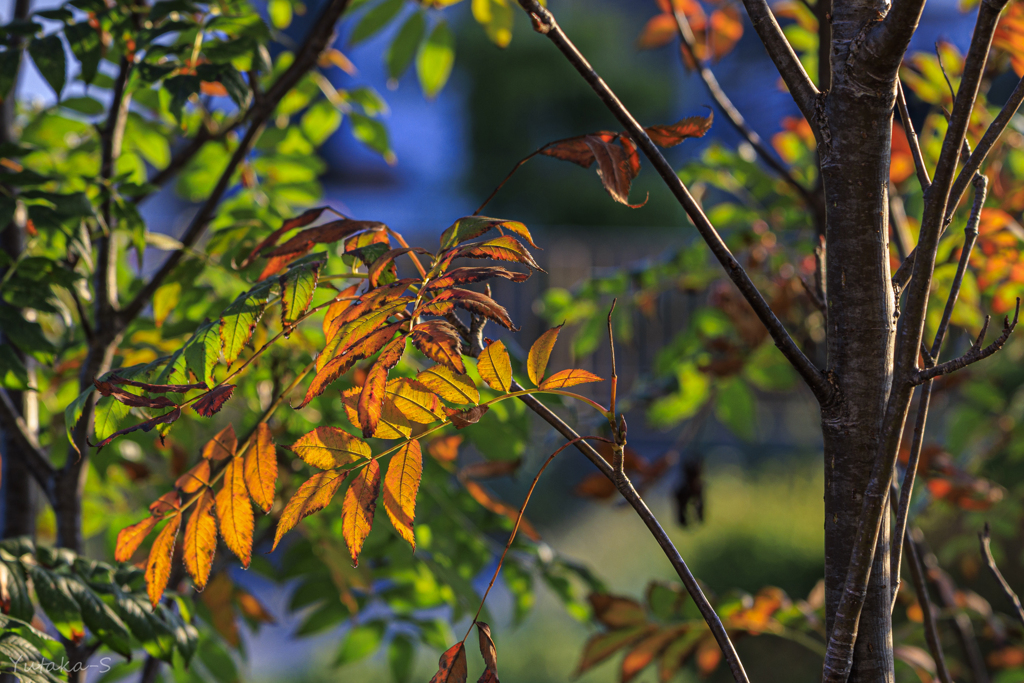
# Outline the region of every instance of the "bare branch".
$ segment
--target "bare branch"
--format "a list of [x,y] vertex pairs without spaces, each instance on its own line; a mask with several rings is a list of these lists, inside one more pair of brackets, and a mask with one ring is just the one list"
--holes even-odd
[[926,641],[936,665],[936,672],[939,680],[943,683],[952,683],[952,678],[947,667],[936,620],[935,610],[929,596],[920,551],[911,535],[907,529],[905,542],[907,546],[911,575],[918,601],[922,611]]
[[783,33],[766,0],[743,0],[747,13],[766,50],[784,81],[798,107],[818,137],[818,129],[814,124],[816,120],[816,105],[819,92],[808,76],[792,47]]
[[980,346],[984,338],[985,328],[975,343],[968,352],[960,357],[917,372],[913,378],[914,383],[918,384],[942,375],[949,374],[988,357],[999,351],[1008,339],[1018,321],[1020,305],[1020,300],[1018,297],[1014,316],[1012,323],[1008,318],[1004,320],[1004,328],[1002,334],[991,344],[983,348]]
[[712,98],[730,123],[753,148],[764,161],[769,166],[788,184],[796,190],[808,205],[815,205],[815,195],[794,177],[791,171],[770,149],[755,131],[749,127],[743,117],[722,89],[712,71],[697,56],[694,36],[688,20],[682,11],[676,10],[674,16],[682,46],[691,61],[696,67],[698,73]]
[[869,61],[872,68],[880,77],[896,73],[910,43],[911,38],[916,31],[926,0],[894,0],[890,9],[883,20],[876,25],[867,35],[859,52]]
[[991,541],[989,524],[986,522],[983,533],[979,533],[982,554],[990,571],[998,582],[1004,593],[1008,599],[1014,606],[1018,619],[1024,624],[1024,609],[1019,598],[1010,586],[999,570],[992,554],[990,545]]
[[833,399],[833,387],[823,373],[811,362],[797,345],[748,276],[673,169],[644,130],[560,28],[551,13],[533,0],[519,0],[520,5],[530,14],[536,30],[549,38],[589,84],[650,161],[681,205],[730,278],[746,299],[781,351],[808,385],[820,403],[826,404]]
[[227,189],[238,166],[248,154],[264,124],[281,100],[316,63],[319,56],[329,44],[334,32],[334,25],[348,6],[349,0],[330,0],[292,64],[275,82],[267,92],[249,112],[247,117],[249,126],[213,191],[196,214],[180,240],[183,247],[170,255],[161,267],[122,312],[121,319],[123,325],[135,318],[147,304],[155,291],[175,268],[191,247],[200,239]]
[[897,78],[896,85],[897,103],[900,116],[911,150],[915,165],[916,172],[922,189],[926,191],[931,184],[917,135],[911,120],[901,80]]
[[[704,594],[699,584],[663,528],[637,492],[627,480],[622,487],[615,478],[613,468],[589,443],[582,441],[580,436],[553,412],[531,395],[523,395],[520,400],[567,439],[575,440],[575,447],[597,467],[606,477],[615,482],[621,494],[642,519],[671,563],[709,626],[729,665],[733,676],[737,683],[749,683],[741,661],[723,624]],[[513,379],[512,391],[522,391],[522,387]]]
[[24,456],[26,466],[39,485],[51,506],[55,504],[54,483],[55,471],[41,447],[35,435],[20,414],[6,390],[0,387],[0,424],[18,446],[17,452]]

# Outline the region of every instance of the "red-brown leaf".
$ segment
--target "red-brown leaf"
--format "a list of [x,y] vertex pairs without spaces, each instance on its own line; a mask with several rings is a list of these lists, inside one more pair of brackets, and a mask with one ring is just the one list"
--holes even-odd
[[677,145],[687,139],[702,137],[709,131],[713,121],[713,112],[706,116],[693,116],[682,119],[675,124],[667,125],[658,125],[645,128],[645,130],[653,142],[663,148],[669,148]]
[[114,386],[110,383],[98,380],[94,380],[94,384],[101,394],[106,397],[112,397],[119,402],[129,407],[162,408],[176,407],[176,404],[165,397],[161,396],[153,397],[141,396],[129,393]]
[[259,283],[281,272],[290,263],[312,250],[312,244],[303,251],[297,251],[284,255],[271,257],[257,279]]
[[466,370],[461,355],[461,342],[458,331],[447,321],[433,320],[414,326],[411,336],[412,342],[424,355],[438,363],[447,367],[460,374],[465,374]]
[[383,227],[382,223],[375,221],[361,221],[346,219],[341,219],[301,231],[266,255],[270,257],[284,256],[294,253],[307,253],[315,244],[325,244],[335,242],[355,233],[374,228]]
[[505,235],[486,242],[469,244],[452,253],[454,258],[460,257],[490,259],[522,263],[544,273],[532,256],[520,242],[510,235]]
[[[467,491],[481,506],[490,511],[503,516],[514,522],[519,518],[519,510],[518,510],[495,498],[479,483],[468,478],[459,477]],[[540,540],[539,534],[527,518],[523,517],[520,523],[520,530],[532,540],[536,542]]]
[[506,309],[491,298],[484,294],[461,288],[453,288],[445,292],[453,304],[473,314],[479,315],[497,322],[507,328],[514,331],[519,330],[513,325]]
[[230,399],[236,385],[220,385],[192,404],[193,410],[202,417],[210,417],[219,412],[228,399]]
[[364,438],[372,437],[376,430],[382,413],[388,373],[400,360],[405,350],[406,341],[405,336],[401,336],[387,345],[368,374],[363,386],[358,403],[358,412]]
[[371,460],[356,475],[345,495],[342,514],[342,530],[352,558],[354,566],[358,566],[358,558],[365,540],[371,529],[380,488],[380,468],[377,460]]
[[449,411],[449,417],[453,426],[460,430],[470,425],[478,422],[489,409],[489,405],[479,405],[464,411]]
[[598,165],[597,171],[607,192],[617,201],[633,208],[637,208],[642,205],[629,204],[628,197],[632,181],[639,174],[640,162],[636,147],[631,140],[618,134],[613,141],[606,140],[604,136],[592,136],[585,137],[585,142],[594,155]]
[[302,408],[315,398],[323,393],[329,385],[335,381],[351,368],[357,361],[373,355],[387,344],[401,325],[395,324],[371,334],[341,355],[336,356],[321,368],[314,377],[303,400],[296,408]]
[[119,436],[141,430],[147,433],[160,424],[169,424],[174,422],[181,416],[181,409],[176,407],[175,409],[167,413],[152,418],[143,422],[118,431],[95,445],[98,451],[110,443]]
[[522,282],[529,278],[532,273],[528,272],[522,273],[508,270],[500,266],[483,266],[481,267],[461,267],[450,270],[441,277],[430,282],[426,289],[448,288],[456,284],[468,284],[496,278],[503,278],[517,283]]
[[112,376],[106,382],[115,385],[126,385],[135,387],[151,393],[184,393],[190,390],[208,388],[204,382],[189,384],[156,384],[144,383],[121,378],[117,376]]
[[[586,136],[579,136],[552,143],[541,149],[540,153],[549,156],[574,163],[584,168],[589,168],[593,163],[595,159],[592,151],[585,141]],[[604,132],[595,135],[604,136],[614,136],[614,133]]]
[[466,652],[463,642],[459,642],[444,652],[439,659],[439,668],[437,672],[432,678],[430,683],[466,683],[468,671]]
[[[489,625],[483,622],[478,621],[476,624],[478,630],[479,644],[481,654],[487,670],[494,674],[494,680],[496,680],[497,673],[496,648],[491,633]],[[485,680],[482,675],[481,680]]]
[[380,278],[389,264],[393,263],[399,256],[412,252],[427,255],[432,255],[426,249],[415,247],[402,247],[390,250],[382,255],[368,267],[368,276],[371,287],[377,287]]
[[265,248],[274,246],[283,235],[291,230],[308,225],[317,220],[328,207],[324,206],[308,210],[296,217],[286,220],[281,227],[274,231],[262,241],[258,243],[240,266],[245,267]]

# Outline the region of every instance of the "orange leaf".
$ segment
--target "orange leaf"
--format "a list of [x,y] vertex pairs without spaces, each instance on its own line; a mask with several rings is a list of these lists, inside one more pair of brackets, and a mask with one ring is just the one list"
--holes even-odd
[[493,341],[481,353],[478,360],[478,370],[481,377],[493,390],[507,393],[511,390],[512,369],[508,352],[501,341]]
[[372,454],[369,445],[344,430],[328,426],[320,426],[300,438],[290,447],[302,460],[315,467],[325,470],[352,463],[364,458],[370,458]]
[[344,374],[358,361],[373,355],[388,343],[399,329],[402,324],[393,324],[370,334],[342,354],[335,357],[328,362],[317,372],[308,389],[305,397],[298,407],[303,407],[322,393],[332,383]]
[[461,342],[458,331],[449,322],[438,320],[432,320],[415,326],[412,331],[411,338],[412,342],[424,355],[438,363],[460,374],[465,374],[466,370],[461,355]]
[[147,585],[147,592],[153,607],[157,606],[165,590],[170,577],[171,566],[174,547],[181,520],[180,513],[170,518],[156,538],[151,549],[147,562],[145,577]]
[[420,443],[413,439],[400,448],[391,459],[384,481],[383,499],[385,511],[399,535],[415,549],[415,538],[413,528],[416,499],[422,475],[422,457]]
[[372,437],[375,433],[383,411],[387,378],[388,373],[399,361],[404,353],[406,345],[406,336],[401,336],[388,344],[381,353],[377,361],[368,374],[360,395],[358,405],[358,412],[364,438]]
[[221,535],[229,549],[242,561],[243,566],[247,568],[250,562],[254,527],[254,516],[246,487],[242,460],[234,457],[225,468],[222,487],[216,496],[216,509]]
[[437,672],[432,678],[430,683],[466,683],[468,672],[467,658],[463,641],[459,642],[444,652],[439,659],[439,668]]
[[416,380],[434,392],[442,399],[450,403],[461,405],[468,405],[477,403],[480,397],[479,392],[468,375],[455,373],[450,369],[442,365],[437,365],[419,373]]
[[898,184],[905,180],[915,173],[915,167],[912,153],[907,136],[902,126],[898,125],[894,121],[892,125],[890,167],[890,179],[894,184]]
[[159,521],[158,517],[150,516],[133,525],[126,527],[119,532],[116,543],[115,552],[115,561],[120,562],[128,562],[141,544]]
[[580,369],[567,369],[556,373],[542,382],[539,386],[543,389],[561,389],[585,383],[598,382],[603,381],[603,379],[587,371]]
[[284,534],[296,526],[301,519],[322,509],[330,502],[344,480],[344,472],[332,471],[325,471],[315,475],[302,484],[283,509],[276,530],[272,551],[276,548]]
[[[514,523],[520,514],[518,510],[495,498],[481,485],[477,482],[467,478],[463,478],[462,482],[467,491],[481,506],[490,511],[508,518]],[[523,517],[519,529],[535,542],[540,540],[540,535],[526,517]]]
[[642,640],[625,655],[621,666],[620,683],[628,683],[653,661],[669,644],[685,631],[686,627],[676,627],[665,628]]
[[267,254],[268,258],[279,257],[294,254],[300,255],[309,251],[317,244],[327,244],[335,242],[355,233],[382,226],[382,223],[375,221],[361,221],[346,219],[341,219],[303,230]]
[[161,496],[149,506],[149,510],[152,515],[158,518],[162,518],[167,513],[174,510],[179,510],[181,501],[177,491],[169,491]]
[[340,328],[333,328],[334,321],[340,316],[353,304],[353,300],[349,298],[354,296],[361,283],[358,283],[347,288],[337,295],[336,299],[327,310],[322,324],[322,328],[326,338],[330,341],[332,329],[335,335]]
[[237,439],[232,425],[228,424],[204,446],[202,454],[203,458],[210,460],[218,461],[234,455],[237,448]]
[[227,96],[228,92],[224,85],[218,81],[202,81],[200,84],[200,90],[202,94],[212,96]]
[[210,490],[205,490],[201,495],[186,526],[183,551],[184,563],[195,584],[196,590],[201,591],[205,588],[210,572],[217,545],[216,520],[214,516],[214,498]]
[[597,634],[591,637],[586,643],[578,667],[574,675],[578,676],[610,657],[618,651],[630,645],[651,633],[658,627],[654,625],[639,625]]
[[706,677],[716,669],[722,658],[722,652],[717,642],[712,638],[707,638],[698,646],[695,657],[698,672],[701,676]]
[[672,14],[662,13],[651,18],[647,23],[642,31],[637,43],[637,48],[642,50],[659,48],[673,41],[678,34],[678,27]]
[[686,139],[702,137],[707,133],[713,123],[713,112],[706,116],[693,116],[684,118],[672,125],[658,125],[645,128],[646,132],[654,143],[664,148],[668,148],[678,145]]
[[370,460],[366,466],[359,471],[347,491],[343,502],[342,521],[343,535],[350,551],[354,566],[358,566],[358,558],[364,542],[371,529],[380,489],[380,468],[377,460]]
[[518,283],[530,278],[531,272],[522,273],[508,270],[500,266],[483,266],[481,267],[461,267],[450,270],[443,276],[431,281],[427,287],[428,290],[443,289],[456,284],[466,284],[484,281],[495,278],[502,278]]
[[454,253],[454,257],[477,258],[485,258],[522,263],[527,265],[534,269],[543,271],[532,256],[520,242],[510,235],[505,235],[498,238],[481,243],[469,244]]
[[203,459],[189,470],[180,476],[175,483],[175,487],[179,489],[184,493],[189,494],[193,493],[205,486],[209,486],[210,472],[210,460]]
[[238,588],[235,595],[240,611],[246,616],[258,622],[272,624],[277,623],[275,618],[257,598],[248,592]]
[[492,672],[496,678],[497,673],[496,648],[491,633],[489,625],[483,622],[476,622],[478,633],[480,651],[486,667],[487,671]]
[[322,213],[328,209],[327,206],[310,209],[296,217],[286,220],[281,227],[274,231],[257,245],[246,258],[242,263],[240,267],[245,267],[265,248],[274,246],[281,237],[287,232],[296,228],[303,227],[312,223],[318,219]]
[[444,416],[439,398],[425,386],[414,380],[406,378],[400,378],[388,382],[386,389],[387,398],[394,404],[397,410],[409,420],[421,424],[431,424]]
[[507,310],[487,295],[469,290],[458,288],[451,288],[446,293],[454,305],[474,314],[490,319],[513,331],[518,329],[513,324]]
[[543,380],[548,362],[562,325],[560,325],[543,333],[533,344],[528,354],[527,365],[528,376],[535,385],[539,386]]
[[727,5],[712,12],[709,19],[710,29],[709,42],[713,59],[717,61],[730,52],[743,35],[743,23],[739,11],[733,6]]
[[244,460],[244,477],[247,488],[252,499],[265,513],[269,513],[273,505],[277,476],[277,460],[275,447],[269,426],[265,422],[261,422],[256,428],[255,441],[246,454]]
[[427,444],[427,450],[430,455],[440,462],[452,462],[458,457],[458,449],[464,438],[459,435],[450,435],[435,438]]

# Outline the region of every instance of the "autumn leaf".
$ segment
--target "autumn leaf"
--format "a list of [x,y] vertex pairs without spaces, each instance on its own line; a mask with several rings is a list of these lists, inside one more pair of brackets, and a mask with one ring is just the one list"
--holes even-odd
[[344,430],[328,426],[320,426],[299,438],[290,448],[304,461],[315,467],[325,470],[356,462],[361,459],[370,458],[372,454],[369,445]]
[[186,526],[184,539],[183,558],[186,567],[195,584],[196,590],[201,591],[205,588],[210,572],[217,545],[217,526],[214,514],[214,496],[207,490],[202,493]]
[[507,393],[511,390],[512,370],[509,354],[501,341],[493,341],[480,354],[478,361],[478,371],[482,379],[494,390]]
[[179,493],[172,490],[160,496],[157,500],[150,504],[149,508],[150,514],[160,519],[169,512],[179,510],[181,501]]
[[270,258],[295,254],[300,256],[309,251],[317,244],[327,244],[335,242],[356,233],[376,228],[384,227],[384,224],[376,221],[364,221],[345,219],[340,219],[301,231],[276,248],[266,254]]
[[156,384],[146,383],[125,379],[115,375],[107,378],[106,383],[117,385],[124,385],[136,387],[150,393],[185,393],[191,390],[201,389],[204,390],[208,388],[206,384],[202,382],[187,384]]
[[412,331],[411,339],[414,345],[427,357],[459,374],[465,374],[466,370],[461,355],[461,342],[458,331],[448,322],[439,320],[432,320],[415,326]]
[[670,643],[687,631],[688,627],[684,626],[675,626],[673,627],[665,627],[643,639],[628,651],[623,659],[620,669],[620,683],[627,683],[631,681],[659,655],[663,652]]
[[461,257],[499,260],[522,263],[536,270],[544,272],[531,255],[520,242],[510,235],[506,235],[486,242],[469,244],[455,252],[453,258]]
[[[480,483],[460,475],[460,480],[466,490],[475,501],[487,510],[505,517],[514,523],[519,517],[519,510],[495,498]],[[523,517],[520,523],[520,529],[527,537],[536,542],[540,540],[540,535],[526,517]]]
[[451,288],[447,293],[451,301],[454,305],[474,314],[490,319],[513,331],[519,330],[513,324],[507,310],[490,297],[484,294],[460,288]]
[[[496,648],[491,633],[489,625],[483,622],[478,621],[476,624],[478,632],[479,644],[481,655],[484,661],[487,671],[493,673],[493,680],[497,682],[497,671]],[[484,675],[480,680],[484,680]]]
[[508,270],[500,266],[482,266],[480,267],[460,267],[449,270],[443,276],[433,280],[427,285],[427,290],[444,289],[456,284],[469,284],[496,278],[506,279],[516,283],[523,282],[532,275],[529,271],[524,273]]
[[562,325],[547,330],[534,342],[528,354],[527,365],[528,376],[537,387],[542,383],[549,359]]
[[327,340],[330,341],[332,332],[336,334],[340,327],[336,328],[333,324],[335,320],[341,316],[353,303],[352,297],[354,297],[361,283],[357,283],[347,288],[338,294],[335,301],[328,307],[322,325],[322,329]]
[[444,652],[439,659],[438,670],[429,683],[466,683],[468,672],[466,652],[463,642],[459,642]]
[[254,442],[245,455],[243,468],[245,484],[252,499],[265,513],[269,513],[272,508],[275,494],[277,475],[277,459],[275,447],[270,428],[264,421],[257,425]]
[[147,560],[145,575],[148,596],[153,607],[156,608],[165,590],[170,577],[172,559],[174,547],[181,520],[181,514],[176,514],[169,519],[167,523],[156,537]]
[[189,494],[196,492],[205,486],[209,486],[210,474],[210,461],[203,458],[202,460],[178,478],[175,482],[175,487],[179,489],[184,493]]
[[212,390],[194,403],[192,405],[193,410],[202,417],[210,417],[220,411],[224,404],[231,397],[236,385],[220,385]]
[[118,534],[115,547],[115,561],[120,562],[129,562],[137,549],[159,521],[158,517],[150,516],[133,525],[124,528]]
[[110,396],[119,402],[129,407],[158,408],[176,407],[176,404],[165,397],[160,396],[156,397],[148,397],[129,393],[114,386],[110,383],[98,380],[94,380],[94,384],[102,396]]
[[542,381],[539,387],[543,389],[562,389],[580,384],[603,381],[603,379],[587,371],[580,369],[567,369],[556,373],[550,377]]
[[584,140],[593,154],[598,166],[597,172],[605,189],[614,200],[632,208],[638,208],[644,204],[630,204],[628,198],[631,183],[639,173],[640,161],[635,144],[627,137],[618,134],[614,140],[609,141],[599,136],[587,136]]
[[242,561],[243,567],[248,567],[250,563],[254,528],[254,516],[246,487],[242,459],[233,457],[228,463],[224,471],[223,484],[215,499],[220,532],[228,548]]
[[[385,395],[379,422],[374,433],[375,438],[386,439],[401,439],[408,438],[412,431],[412,424]],[[359,416],[358,409],[359,400],[362,390],[361,386],[355,386],[341,392],[341,399],[348,418],[352,425],[362,430],[363,426]]]
[[415,247],[402,247],[390,250],[374,261],[368,269],[368,276],[371,287],[377,287],[379,283],[379,279],[384,273],[389,264],[393,264],[395,260],[400,256],[409,253],[417,253],[432,256],[426,249]]
[[326,261],[326,255],[322,255],[322,260],[315,260],[290,269],[278,279],[281,289],[281,311],[282,327],[296,324],[307,310],[312,301],[319,279],[320,270]]
[[574,676],[580,675],[612,656],[618,651],[633,644],[656,630],[656,625],[651,624],[647,625],[639,625],[597,634],[591,637],[585,645],[580,662]]
[[678,36],[678,27],[674,17],[668,13],[661,13],[651,18],[644,27],[637,42],[637,48],[643,50],[659,48],[673,41]]
[[416,439],[405,444],[393,455],[384,479],[383,501],[385,510],[396,531],[415,550],[416,545],[413,527],[416,500],[422,475],[422,457],[420,444]]
[[375,433],[382,414],[388,373],[399,361],[404,353],[406,345],[406,336],[400,336],[385,347],[367,376],[361,391],[358,404],[358,412],[364,438],[372,437]]
[[243,261],[239,267],[245,267],[262,251],[267,248],[276,245],[279,239],[286,233],[294,229],[308,225],[317,220],[329,207],[324,206],[308,210],[296,217],[286,220],[281,227],[274,231],[257,245]]
[[505,230],[521,236],[532,246],[537,248],[526,226],[519,222],[481,216],[470,216],[461,218],[442,233],[440,240],[442,250],[446,250],[482,235],[493,229]]
[[645,623],[647,619],[643,605],[636,601],[629,598],[602,593],[592,593],[588,598],[593,610],[594,618],[610,628],[621,628]]
[[480,398],[479,393],[471,378],[464,374],[457,374],[449,368],[442,365],[437,365],[418,374],[416,380],[433,391],[442,399],[450,403],[461,405],[476,404]]
[[108,437],[94,446],[100,450],[118,437],[122,435],[141,430],[147,433],[157,426],[163,424],[170,424],[176,421],[181,415],[181,409],[176,407],[175,409],[167,413],[155,417],[127,428],[118,431]]
[[657,125],[645,128],[645,131],[654,143],[663,148],[670,148],[682,143],[685,139],[702,137],[709,131],[713,121],[713,111],[706,116],[693,116],[684,118],[674,124],[668,125]]
[[370,460],[365,467],[359,470],[346,493],[343,503],[342,518],[342,532],[351,555],[354,566],[358,566],[358,558],[365,540],[371,529],[380,489],[380,468],[377,460]]
[[421,424],[430,424],[442,418],[444,414],[439,398],[424,385],[414,380],[406,378],[401,378],[387,382],[386,391],[387,397],[408,420]]
[[232,424],[229,424],[204,445],[202,456],[204,459],[216,461],[222,460],[235,454],[237,447],[237,439]]
[[458,455],[458,449],[464,438],[459,435],[449,435],[436,438],[427,443],[427,450],[430,455],[440,462],[452,462],[456,460]]
[[489,405],[479,405],[467,410],[461,411],[450,411],[449,418],[453,426],[460,430],[470,425],[477,423],[489,409]]
[[344,481],[345,473],[331,470],[318,473],[303,483],[285,506],[281,513],[276,530],[272,551],[276,548],[284,534],[296,526],[301,519],[322,509],[331,501],[340,486]]
[[323,393],[329,385],[347,372],[358,361],[373,355],[382,349],[400,328],[401,324],[394,324],[371,334],[342,354],[333,358],[318,371],[311,382],[304,399],[296,408],[302,408],[315,398]]

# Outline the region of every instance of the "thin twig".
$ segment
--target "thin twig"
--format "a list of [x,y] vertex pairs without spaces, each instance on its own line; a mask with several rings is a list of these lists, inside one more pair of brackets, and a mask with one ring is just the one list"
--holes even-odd
[[[825,375],[806,356],[789,334],[743,268],[730,251],[697,202],[644,130],[560,28],[552,14],[535,0],[518,0],[532,18],[535,30],[549,38],[587,82],[650,161],[685,211],[713,253],[771,335],[776,345],[808,385],[821,404],[830,404],[834,395],[834,388]],[[806,75],[797,61],[797,65],[806,80]],[[807,79],[807,85],[813,89],[813,85]]]
[[926,580],[919,549],[907,529],[905,542],[907,546],[911,575],[918,601],[922,612],[926,641],[935,663],[937,676],[942,683],[952,683],[952,678],[947,667],[936,620],[935,610],[928,594]]
[[999,584],[1008,600],[1013,604],[1017,617],[1024,626],[1024,608],[1021,603],[1020,599],[1003,576],[996,563],[992,554],[991,549],[990,525],[986,522],[983,532],[979,533],[979,536],[982,554],[990,571]]
[[916,171],[922,190],[927,190],[931,183],[920,146],[918,137],[911,120],[901,80],[897,77],[896,84],[897,104],[904,130],[909,143],[914,161]]
[[617,372],[612,316],[617,302],[617,297],[612,302],[607,319],[607,325],[609,340],[611,359],[611,373],[610,382],[611,386],[610,395],[610,406],[609,411],[610,419],[614,420],[617,413],[616,407],[617,393],[617,383],[618,379]]
[[991,356],[1001,349],[1017,325],[1020,307],[1020,301],[1018,297],[1016,305],[1015,312],[1012,322],[1008,318],[1004,319],[1004,329],[1000,336],[991,344],[982,349],[981,344],[984,340],[984,328],[975,343],[968,352],[957,358],[919,371],[911,378],[915,385],[939,376],[951,373]]

